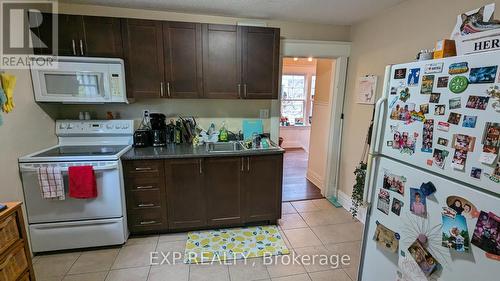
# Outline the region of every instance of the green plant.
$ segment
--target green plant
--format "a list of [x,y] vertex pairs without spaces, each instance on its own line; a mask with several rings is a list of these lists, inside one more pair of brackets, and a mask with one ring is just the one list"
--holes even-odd
[[363,197],[364,189],[366,174],[367,164],[363,162],[360,162],[356,168],[354,172],[356,178],[355,181],[351,198],[352,202],[352,207],[351,205],[350,211],[353,217],[356,217],[358,213],[359,205],[360,207],[363,203]]

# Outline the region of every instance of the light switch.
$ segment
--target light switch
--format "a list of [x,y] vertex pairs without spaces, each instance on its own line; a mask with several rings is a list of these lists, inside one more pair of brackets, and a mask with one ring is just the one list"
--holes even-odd
[[265,119],[269,118],[269,109],[260,109],[259,113],[260,119]]

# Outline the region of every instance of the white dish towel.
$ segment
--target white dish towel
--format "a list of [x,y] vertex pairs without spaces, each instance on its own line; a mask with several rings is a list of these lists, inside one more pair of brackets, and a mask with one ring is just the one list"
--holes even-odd
[[64,184],[61,171],[58,167],[38,167],[38,177],[39,185],[41,190],[42,198],[47,199],[52,199],[65,200],[65,195]]

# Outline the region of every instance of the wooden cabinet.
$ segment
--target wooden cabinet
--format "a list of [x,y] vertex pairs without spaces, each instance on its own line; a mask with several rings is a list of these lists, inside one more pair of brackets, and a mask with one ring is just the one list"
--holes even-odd
[[241,178],[243,174],[243,157],[222,157],[218,158],[208,158],[204,159],[204,188],[206,204],[207,226],[221,226],[242,223],[244,218],[244,205],[241,186]]
[[205,194],[203,186],[204,182],[203,160],[194,158],[192,159],[174,159],[165,161],[165,170],[167,193],[168,214],[169,228],[174,230],[201,227],[206,226],[206,213]]
[[243,92],[243,98],[248,99],[278,99],[279,68],[279,46],[280,34],[279,29],[275,28],[249,27],[242,27],[242,70]]
[[254,156],[245,157],[245,172],[243,178],[243,191],[245,199],[245,222],[268,221],[274,221],[281,217],[282,184],[283,154],[278,155]]
[[241,98],[242,89],[241,80],[241,28],[236,26],[228,25],[204,24],[203,27],[203,72],[204,94],[204,98],[215,98],[234,99]]
[[122,37],[121,30],[121,22],[120,18],[88,16],[83,16],[83,37],[79,40],[82,40],[80,54],[93,57],[115,57],[119,58],[123,57]]
[[28,243],[21,206],[21,202],[9,202],[3,203],[8,208],[0,212],[0,280],[10,281],[21,280],[29,280],[34,281],[35,279],[31,258],[31,254]]
[[124,176],[126,196],[127,213],[129,230],[133,233],[145,233],[155,231],[164,231],[168,229],[167,218],[167,198],[165,184],[164,164],[162,160],[153,160],[149,161],[124,161]]
[[202,78],[202,47],[201,24],[192,23],[170,22],[163,22],[163,46],[164,50],[165,84],[166,97],[173,98],[197,98],[201,96],[203,91]]
[[34,54],[52,54],[53,49],[52,34],[52,19],[56,16],[58,24],[57,43],[58,55],[63,56],[79,56],[102,57],[123,57],[120,18],[57,14],[52,14],[44,13],[40,23],[37,28],[31,29],[47,46],[47,48],[34,48]]
[[123,25],[122,32],[123,30],[124,49],[126,68],[127,94],[129,97],[140,98],[147,98],[162,97],[164,94],[163,82],[164,78],[162,23],[158,21],[129,19],[125,19]]

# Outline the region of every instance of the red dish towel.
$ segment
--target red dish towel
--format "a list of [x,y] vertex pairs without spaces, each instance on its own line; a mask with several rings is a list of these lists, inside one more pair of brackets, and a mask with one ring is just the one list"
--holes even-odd
[[81,199],[97,198],[97,190],[96,181],[93,168],[92,166],[71,166],[68,168],[69,182],[69,197]]

